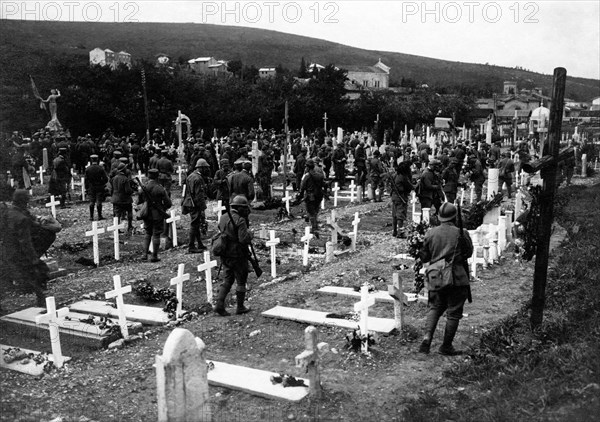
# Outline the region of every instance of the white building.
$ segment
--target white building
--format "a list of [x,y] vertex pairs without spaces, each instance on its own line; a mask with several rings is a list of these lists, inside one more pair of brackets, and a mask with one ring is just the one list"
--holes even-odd
[[276,74],[276,68],[260,68],[258,72],[259,72],[259,77],[261,78],[265,78],[274,77]]

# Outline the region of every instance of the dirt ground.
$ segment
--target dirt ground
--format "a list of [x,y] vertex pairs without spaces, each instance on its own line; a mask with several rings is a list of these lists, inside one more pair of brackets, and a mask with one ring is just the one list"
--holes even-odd
[[[280,260],[279,273],[289,277],[283,282],[271,283],[268,249],[256,247],[265,274],[258,280],[252,274],[249,283],[248,303],[252,310],[249,314],[224,318],[202,311],[207,309],[204,281],[195,267],[203,261],[202,255],[189,255],[185,246],[160,252],[160,263],[140,262],[142,234],[135,234],[122,245],[122,262],[112,259],[112,238],[106,237],[99,243],[103,259],[99,268],[86,267],[75,262],[79,257],[92,258],[91,241],[82,234],[90,228],[87,205],[80,203],[67,210],[58,210],[58,216],[64,227],[49,253],[71,274],[50,282],[47,294],[56,297],[57,306],[67,305],[94,291],[102,298],[104,292],[112,289],[112,276],[119,273],[124,281],[146,279],[159,288],[167,288],[180,263],[185,263],[192,281],[184,286],[184,308],[200,310],[199,318],[180,324],[206,343],[208,359],[300,376],[305,376],[294,364],[294,357],[304,349],[304,324],[262,317],[260,313],[277,305],[335,312],[350,312],[354,299],[317,294],[316,290],[324,285],[359,286],[361,282],[369,281],[384,291],[398,265],[412,263],[392,257],[407,250],[406,240],[391,238],[389,202],[341,206],[338,213],[340,226],[349,231],[354,212],[360,212],[358,251],[334,259],[333,263],[325,264],[324,259],[312,258],[309,271],[303,269],[300,256]],[[405,330],[388,336],[378,335],[369,356],[347,349],[346,330],[318,326],[320,341],[328,342],[331,350],[322,361],[323,398],[318,401],[307,400],[296,404],[259,398],[239,391],[209,387],[214,421],[268,421],[291,420],[350,421],[400,421],[407,401],[425,390],[436,389],[459,395],[461,390],[449,384],[442,375],[443,370],[464,357],[445,357],[433,352],[441,342],[444,320],[440,321],[430,356],[417,354],[426,311],[425,304],[412,303],[405,309]],[[172,327],[145,327],[144,338],[121,349],[91,351],[63,344],[64,353],[73,358],[63,369],[53,371],[39,379],[7,370],[0,371],[0,418],[7,421],[49,421],[59,417],[64,421],[148,421],[157,419],[155,355],[160,354]],[[479,280],[472,284],[473,304],[467,304],[455,344],[460,349],[476,344],[481,334],[499,320],[515,312],[530,297],[533,277],[533,262],[521,262],[510,252],[505,252],[499,264],[478,272]],[[277,221],[276,211],[254,211],[251,217],[252,228],[258,232],[261,223],[276,231],[285,243],[278,251],[300,248],[305,223],[302,218],[281,222]],[[10,292],[1,305],[5,314],[35,305],[34,296]],[[0,343],[46,351],[44,341],[0,335]],[[393,318],[393,305],[377,303],[370,311],[373,316]],[[412,291],[412,269],[400,270],[405,291]],[[179,229],[180,245],[186,245],[189,217],[184,216]],[[322,253],[328,230],[323,229],[321,237],[312,244]],[[130,293],[125,299],[126,303],[145,303]],[[71,246],[80,242],[82,250],[72,253],[63,244]],[[292,214],[302,216],[301,207],[295,207]],[[216,229],[213,216],[208,234]],[[590,180],[575,179],[574,183],[590,183]],[[33,212],[43,214],[48,211],[39,208]],[[319,221],[326,222],[323,212]]]

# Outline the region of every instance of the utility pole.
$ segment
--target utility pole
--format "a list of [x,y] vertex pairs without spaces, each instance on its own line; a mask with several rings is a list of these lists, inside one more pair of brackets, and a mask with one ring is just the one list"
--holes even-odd
[[146,69],[142,68],[141,73],[141,75],[143,91],[144,107],[145,111],[146,129],[146,142],[149,143],[150,141],[150,131],[149,120],[148,103],[146,87],[146,79],[145,70]]
[[285,103],[285,115],[284,119],[285,127],[285,136],[283,150],[283,163],[284,185],[284,189],[283,193],[284,197],[287,190],[287,164],[288,146],[290,142],[289,123],[288,100]]

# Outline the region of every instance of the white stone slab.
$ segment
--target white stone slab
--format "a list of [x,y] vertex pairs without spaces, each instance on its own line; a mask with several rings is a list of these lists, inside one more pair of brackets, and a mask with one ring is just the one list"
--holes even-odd
[[[45,362],[41,364],[36,364],[31,358],[28,363],[24,364],[20,361],[15,361],[10,363],[6,363],[3,358],[4,354],[4,350],[11,348],[11,346],[0,344],[0,368],[4,368],[16,371],[30,375],[35,376],[39,376],[43,374],[44,370]],[[36,355],[41,352],[23,348],[18,348],[29,355],[31,353]],[[54,361],[53,355],[50,352],[47,356],[47,359],[52,362]],[[71,358],[70,357],[62,356],[64,362],[69,361]]]
[[[290,320],[311,324],[331,326],[354,330],[358,328],[359,322],[344,319],[329,318],[325,316],[330,312],[325,312],[308,310],[281,306],[277,306],[262,313],[262,316]],[[391,333],[395,328],[395,320],[383,318],[369,317],[368,324],[369,330],[387,334]]]
[[[167,313],[160,308],[127,304],[124,305],[126,320],[138,322],[147,325],[165,325],[170,321]],[[118,314],[117,309],[111,306],[109,302],[89,300],[83,300],[68,306],[71,311],[100,316],[108,315],[113,318],[118,318]]]
[[[301,386],[295,387],[283,387],[282,384],[272,384],[270,377],[274,375],[278,377],[278,373],[234,365],[215,361],[210,361],[214,364],[214,368],[208,372],[208,379],[209,385],[211,385],[244,391],[250,394],[272,399],[272,398],[293,401],[299,401],[308,395],[309,391],[308,387]],[[308,379],[298,378],[303,380],[306,385],[309,386]]]
[[[317,290],[319,293],[350,297],[355,298],[360,298],[361,295],[360,292],[356,291],[352,288],[345,287],[331,286],[326,286]],[[373,296],[377,302],[384,303],[394,303],[394,300],[387,291],[378,291],[370,293],[370,296]],[[422,299],[422,297],[415,295],[417,294],[404,292],[405,302],[414,302]]]

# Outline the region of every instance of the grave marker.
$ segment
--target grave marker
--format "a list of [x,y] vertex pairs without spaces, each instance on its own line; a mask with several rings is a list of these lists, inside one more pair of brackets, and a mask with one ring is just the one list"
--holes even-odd
[[331,213],[331,217],[327,217],[327,221],[330,226],[331,242],[333,246],[334,249],[337,248],[338,238],[338,231],[336,227],[336,210],[332,208]]
[[355,194],[356,186],[354,182],[354,180],[352,180],[349,186],[350,190],[350,202],[353,203],[355,202]]
[[507,217],[505,216],[500,216],[498,220],[498,248],[501,255],[503,250],[505,250],[507,242]]
[[58,319],[64,317],[69,313],[69,309],[67,307],[56,310],[55,297],[46,297],[46,303],[47,313],[42,315],[36,316],[35,319],[36,325],[43,323],[45,323],[49,325],[50,338],[54,363],[58,368],[62,367],[65,359],[62,354],[58,321]]
[[45,206],[51,208],[51,212],[53,216],[53,218],[56,218],[56,205],[58,205],[61,203],[55,199],[54,195],[51,195],[50,200],[50,202],[45,204]]
[[93,251],[94,263],[98,266],[100,262],[99,250],[98,237],[99,234],[105,234],[105,228],[98,229],[98,221],[93,221],[92,224],[92,231],[85,231],[85,236],[92,236],[93,242]]
[[357,212],[356,211],[354,220],[352,221],[353,229],[352,238],[352,242],[351,247],[352,251],[356,251],[357,240],[358,232],[358,225],[361,221],[359,217],[358,218],[359,213]]
[[295,357],[296,366],[305,370],[309,378],[309,394],[311,398],[316,399],[320,398],[322,394],[320,379],[319,363],[321,359],[329,350],[329,344],[324,342],[318,343],[318,331],[314,326],[310,326],[305,329],[305,350]]
[[488,179],[487,200],[492,199],[495,195],[501,191],[501,187],[499,185],[499,169],[495,168],[488,168]]
[[129,338],[128,330],[123,299],[123,294],[128,293],[132,291],[131,285],[129,285],[122,287],[121,283],[121,279],[120,275],[114,275],[113,278],[114,286],[114,290],[105,293],[105,298],[108,299],[115,297],[116,299],[117,310],[118,314],[119,324],[123,338]]
[[182,180],[183,170],[182,166],[178,166],[178,171],[177,169],[178,177],[178,185],[181,186],[182,186],[183,182]]
[[402,281],[400,278],[398,273],[393,273],[393,280],[391,285],[388,285],[388,292],[394,299],[394,311],[396,327],[400,332],[404,324],[404,308],[403,308],[405,297],[403,293],[402,285]]
[[276,276],[276,245],[280,243],[280,239],[279,238],[275,238],[275,232],[274,230],[270,230],[270,240],[266,242],[266,246],[271,248],[270,249],[271,269],[271,276],[275,278]]
[[183,281],[190,281],[190,273],[184,274],[185,264],[178,264],[178,273],[176,277],[170,279],[170,284],[171,286],[175,285],[176,287],[177,308],[176,309],[176,317],[181,317],[182,313],[182,305],[183,297],[182,299],[183,285]]
[[170,210],[170,217],[166,219],[166,223],[172,225],[172,243],[174,247],[178,246],[177,229],[177,221],[181,220],[181,216],[176,216],[176,211],[174,210]]
[[337,182],[335,182],[334,187],[332,190],[334,194],[334,207],[337,207],[338,205],[338,193],[340,190],[340,188]]
[[188,330],[181,328],[175,328],[168,337],[164,347],[162,356],[157,355],[155,361],[157,381],[158,422],[210,422],[212,417],[210,409],[207,373],[207,367],[205,359],[205,346],[202,340],[196,337]]
[[80,180],[81,180],[81,193],[82,201],[86,200],[85,199],[85,193],[86,195],[85,188],[85,178],[83,175]]
[[216,260],[210,261],[210,252],[205,250],[204,255],[204,263],[199,265],[196,269],[200,272],[204,271],[205,273],[206,284],[207,300],[208,303],[212,303],[213,299],[212,276],[212,269],[218,265]]
[[462,188],[461,189],[460,204],[462,208],[464,201],[465,191],[464,187]]
[[308,265],[309,245],[310,241],[314,236],[310,233],[311,228],[307,226],[306,228],[305,226],[305,235],[300,240],[304,242],[303,257],[303,266],[305,267],[309,266]]
[[40,166],[38,171],[37,173],[39,174],[40,184],[43,185],[44,183],[44,170],[43,166]]
[[43,148],[43,167],[45,170],[49,168],[49,161],[47,148]]
[[290,202],[293,198],[288,194],[287,188],[288,187],[284,186],[284,195],[285,195],[282,199],[283,203],[284,201],[286,205],[286,210],[289,216],[290,212]]
[[423,221],[429,224],[430,222],[430,208],[423,208],[422,211],[422,221]]
[[216,205],[213,208],[213,212],[217,213],[217,224],[219,223],[222,215],[223,211],[226,211],[226,207],[224,206],[223,205],[222,200],[218,200]]
[[332,242],[331,241],[327,241],[329,242],[326,242],[326,254],[325,261],[326,263],[330,263],[333,259],[334,253],[334,247]]
[[106,232],[113,231],[114,253],[115,260],[120,260],[119,239],[119,230],[125,228],[125,223],[123,222],[119,223],[119,218],[114,216],[113,221],[113,225],[106,228]]
[[474,199],[475,187],[474,183],[471,183],[470,190],[470,203],[472,206]]
[[361,302],[355,303],[354,308],[355,312],[360,312],[360,323],[359,323],[361,338],[363,335],[365,339],[362,343],[362,350],[364,353],[368,352],[368,308],[375,304],[375,297],[369,297],[368,286],[364,284],[361,287]]
[[587,177],[587,164],[588,166],[587,159],[587,154],[582,154],[581,161],[581,177]]

